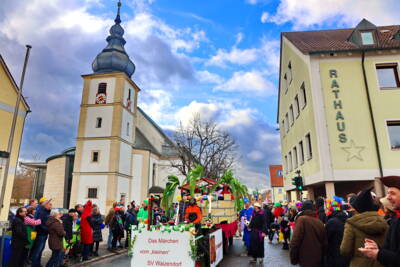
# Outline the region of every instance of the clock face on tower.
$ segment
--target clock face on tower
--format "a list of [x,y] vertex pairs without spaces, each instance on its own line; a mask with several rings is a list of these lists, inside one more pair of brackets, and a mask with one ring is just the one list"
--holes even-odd
[[96,96],[96,104],[105,104],[106,102],[106,94],[104,93],[97,93]]

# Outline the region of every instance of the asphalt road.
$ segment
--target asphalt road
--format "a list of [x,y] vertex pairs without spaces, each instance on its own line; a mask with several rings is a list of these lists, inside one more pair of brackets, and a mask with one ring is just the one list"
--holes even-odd
[[[282,250],[282,244],[277,244],[275,241],[272,245],[265,241],[265,256],[264,263],[263,267],[287,267],[291,266],[289,259],[289,254],[287,250]],[[228,255],[225,256],[222,262],[218,267],[230,267],[253,266],[261,266],[249,263],[250,258],[244,255],[245,251],[241,240],[235,240],[234,245],[231,249]],[[130,258],[126,255],[117,256],[98,262],[94,263],[89,266],[105,267],[130,266]],[[139,265],[134,267],[140,267]]]

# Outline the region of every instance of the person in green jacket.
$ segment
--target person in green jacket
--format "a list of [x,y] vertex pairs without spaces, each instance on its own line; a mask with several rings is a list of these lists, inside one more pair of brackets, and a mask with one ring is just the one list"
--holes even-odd
[[146,224],[148,219],[148,200],[146,200],[148,199],[144,200],[142,204],[142,208],[140,208],[137,217],[137,219],[140,224]]

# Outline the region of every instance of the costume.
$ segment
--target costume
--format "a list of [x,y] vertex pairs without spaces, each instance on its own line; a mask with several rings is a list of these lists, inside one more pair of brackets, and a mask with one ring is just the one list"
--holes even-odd
[[[244,217],[246,221],[247,220],[249,222],[253,213],[254,210],[253,207],[249,207],[248,209],[243,209],[240,213],[240,218]],[[243,240],[247,248],[247,250],[250,246],[250,233],[245,225],[243,233]]]
[[255,212],[253,216],[249,225],[250,230],[251,228],[250,234],[249,255],[250,256],[254,258],[264,258],[264,237],[262,236],[263,232],[266,236],[268,232],[265,216],[263,210],[258,211],[260,212]]

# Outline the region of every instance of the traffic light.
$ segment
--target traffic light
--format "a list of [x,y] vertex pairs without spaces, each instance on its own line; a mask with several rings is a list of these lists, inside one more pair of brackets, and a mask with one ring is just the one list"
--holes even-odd
[[295,185],[297,190],[302,191],[303,189],[303,180],[301,176],[297,176],[293,178],[292,179],[292,184]]

